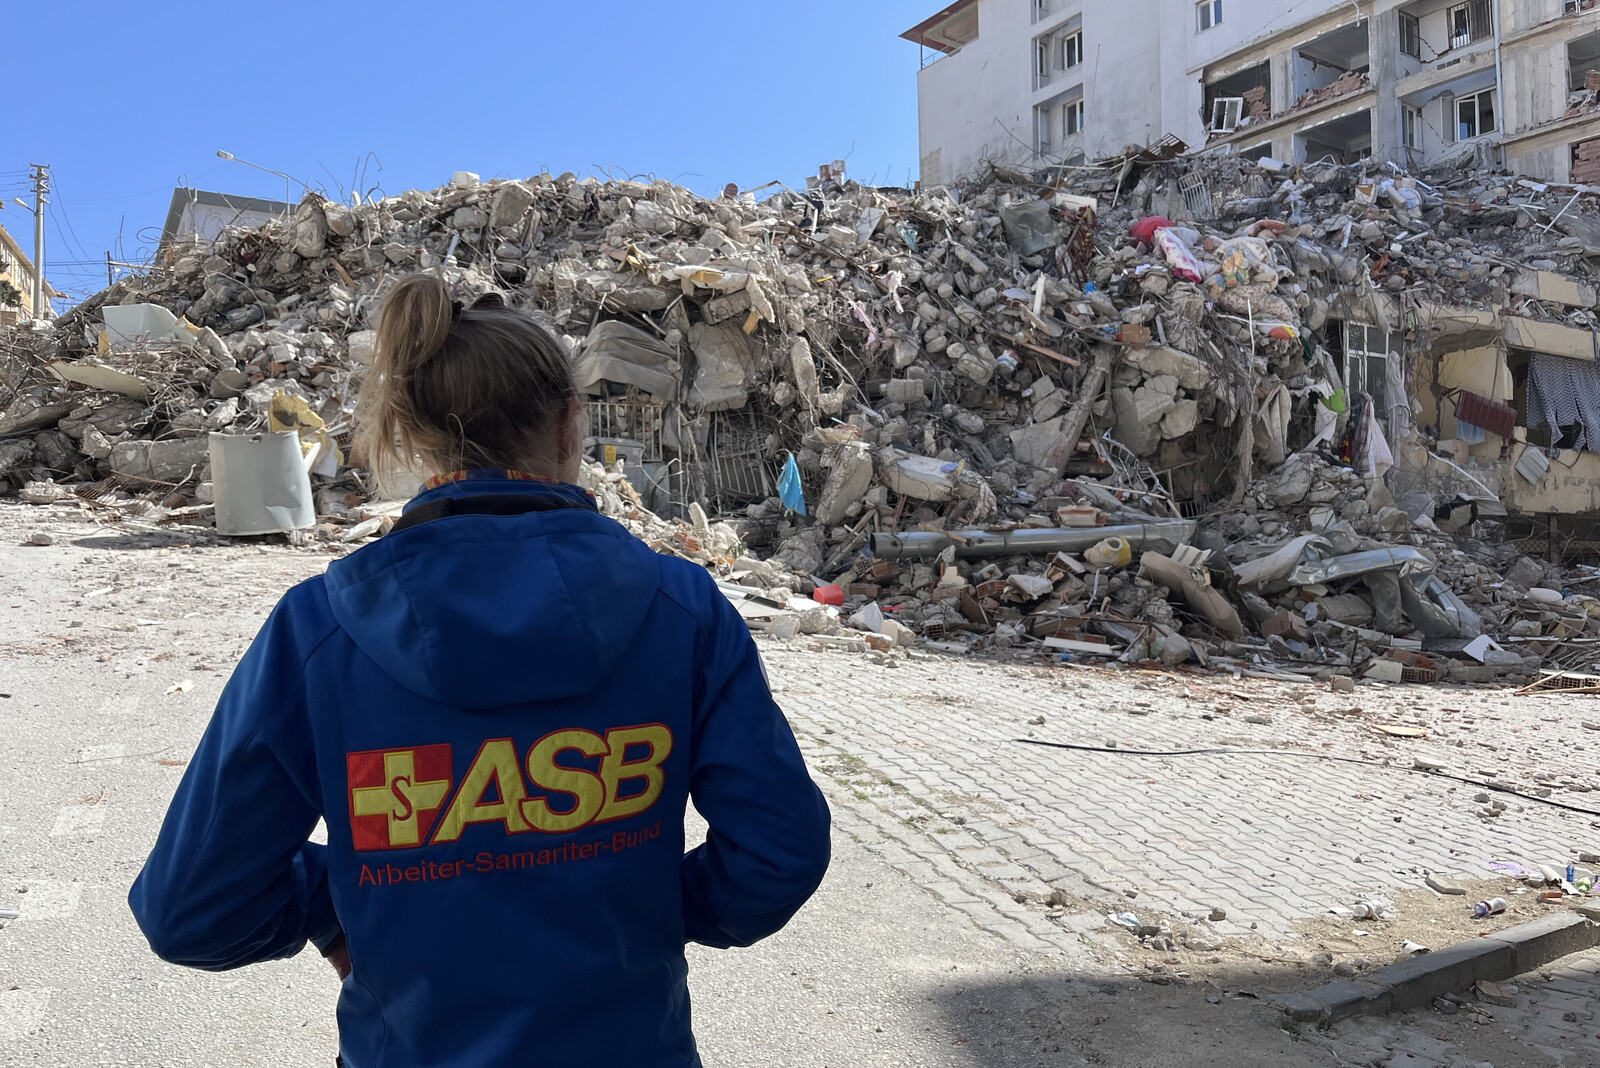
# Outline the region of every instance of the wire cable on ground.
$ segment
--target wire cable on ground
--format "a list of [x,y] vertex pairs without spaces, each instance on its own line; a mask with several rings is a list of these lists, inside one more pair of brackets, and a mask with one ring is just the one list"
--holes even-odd
[[1508,794],[1533,802],[1593,817],[1600,817],[1600,811],[1526,793],[1502,784],[1471,779],[1440,770],[1376,761],[1368,759],[1289,749],[1255,749],[1209,748],[1178,750],[1144,750],[1047,741],[1039,739],[1015,738],[1016,743],[1076,751],[1119,755],[1167,757],[1201,755],[1251,755],[1286,756],[1362,765],[1392,770],[1407,771],[1453,781],[1479,788]]

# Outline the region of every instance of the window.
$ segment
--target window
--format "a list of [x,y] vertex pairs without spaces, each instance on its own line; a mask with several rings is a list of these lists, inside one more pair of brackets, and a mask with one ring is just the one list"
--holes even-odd
[[1081,31],[1034,38],[1035,52],[1034,89],[1049,85],[1056,75],[1080,65],[1083,60],[1083,40]]
[[1241,121],[1244,101],[1242,97],[1219,97],[1212,102],[1211,132],[1230,133],[1236,129]]
[[1071,139],[1083,133],[1085,124],[1085,103],[1081,86],[1076,86],[1065,93],[1037,106],[1035,110],[1035,122],[1037,154],[1044,155],[1066,150]]
[[1221,24],[1223,20],[1222,7],[1222,0],[1202,0],[1197,4],[1198,30],[1203,31]]
[[1064,132],[1066,136],[1073,136],[1082,132],[1084,125],[1085,108],[1084,101],[1080,100],[1063,105],[1063,116]]
[[1493,35],[1491,0],[1470,0],[1466,3],[1449,8],[1447,12],[1447,26],[1450,48],[1458,48]]
[[1401,113],[1402,123],[1402,143],[1405,148],[1416,150],[1421,149],[1421,136],[1422,118],[1419,110],[1410,106],[1402,105]]
[[1032,18],[1035,23],[1046,17],[1051,13],[1052,5],[1052,0],[1033,0],[1033,11]]
[[1059,59],[1058,63],[1059,69],[1066,70],[1076,66],[1083,61],[1083,41],[1082,32],[1080,31],[1060,38]]
[[1471,95],[1459,98],[1455,102],[1455,117],[1456,141],[1464,141],[1496,130],[1494,103],[1494,90],[1490,88]]
[[1352,393],[1365,393],[1372,397],[1374,412],[1384,417],[1388,414],[1387,395],[1388,360],[1396,338],[1377,327],[1351,322],[1346,324],[1345,367],[1345,384]]
[[1400,52],[1404,55],[1421,60],[1421,48],[1422,40],[1420,30],[1420,20],[1415,16],[1401,12],[1399,18]]

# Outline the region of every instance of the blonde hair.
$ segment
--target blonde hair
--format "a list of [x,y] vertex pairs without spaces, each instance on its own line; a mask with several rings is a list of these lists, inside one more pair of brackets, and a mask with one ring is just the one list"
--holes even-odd
[[414,274],[401,279],[386,298],[380,319],[373,367],[362,389],[357,414],[357,438],[371,468],[380,474],[410,467],[419,459],[440,473],[459,469],[548,467],[556,458],[548,455],[551,432],[560,430],[560,415],[578,393],[565,347],[525,314],[507,307],[499,294],[488,294],[466,307],[453,301],[446,283],[434,274]]

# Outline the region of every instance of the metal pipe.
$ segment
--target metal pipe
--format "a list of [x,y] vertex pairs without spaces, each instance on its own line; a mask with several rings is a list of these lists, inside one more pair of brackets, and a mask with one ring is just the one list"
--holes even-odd
[[1147,523],[1075,528],[1021,528],[1009,531],[972,530],[951,532],[919,531],[897,534],[878,533],[871,536],[870,546],[873,557],[884,559],[922,559],[934,557],[953,544],[958,558],[971,558],[1083,551],[1108,538],[1124,538],[1133,549],[1170,553],[1193,537],[1197,524],[1188,520],[1168,520]]

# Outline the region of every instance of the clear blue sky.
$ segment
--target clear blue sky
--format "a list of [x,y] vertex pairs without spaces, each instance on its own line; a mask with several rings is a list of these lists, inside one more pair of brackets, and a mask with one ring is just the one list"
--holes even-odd
[[852,177],[896,185],[915,177],[918,164],[915,85],[919,49],[897,35],[944,6],[947,0],[625,0],[606,2],[372,3],[52,2],[7,5],[0,55],[11,91],[6,135],[0,139],[0,221],[31,255],[33,219],[11,201],[26,192],[29,162],[52,165],[56,192],[46,229],[47,276],[77,300],[105,286],[105,252],[136,263],[152,251],[176,184],[281,200],[284,181],[215,155],[218,148],[339,195],[370,151],[365,180],[390,193],[442,184],[459,168],[489,177],[595,169],[668,178],[703,193],[781,179],[793,185],[824,162],[846,157]]

